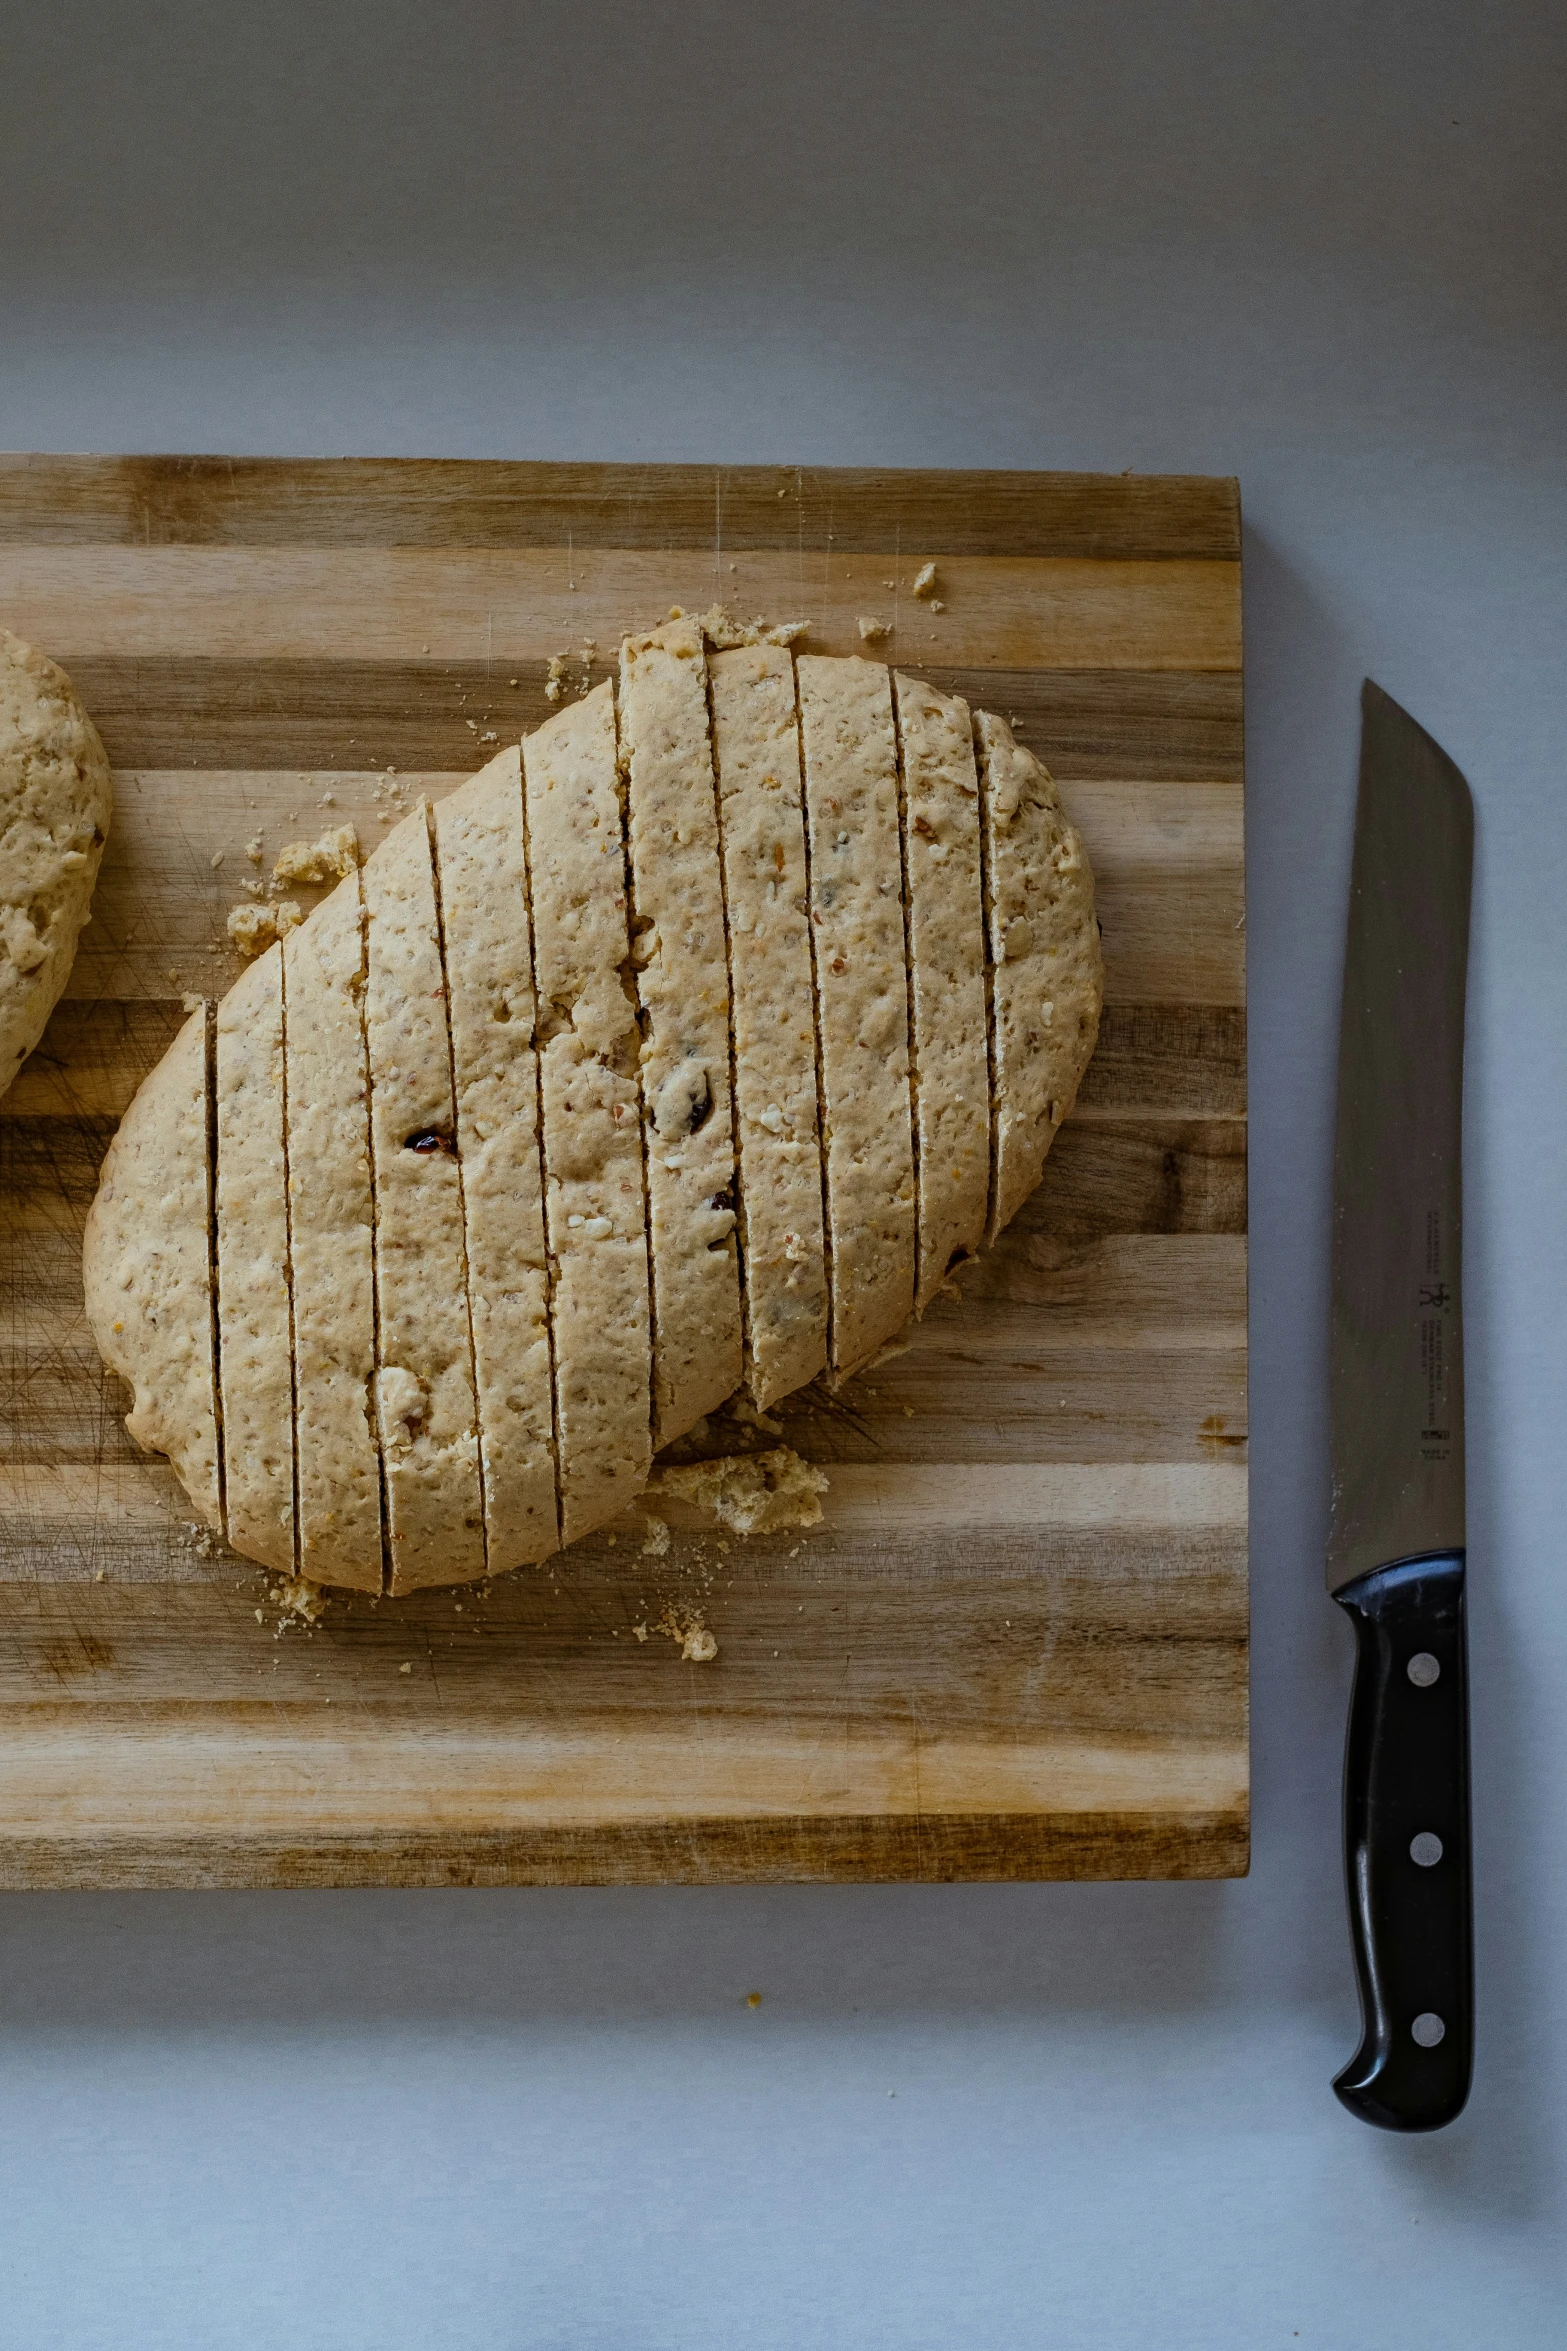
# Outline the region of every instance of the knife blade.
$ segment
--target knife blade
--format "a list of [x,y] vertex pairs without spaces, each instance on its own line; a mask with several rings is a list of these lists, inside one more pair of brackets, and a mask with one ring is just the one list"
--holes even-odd
[[1361,2047],[1333,2084],[1344,2105],[1367,2121],[1404,2132],[1441,2127],[1461,2110],[1470,2088],[1473,2038],[1461,1293],[1461,1100],[1473,828],[1471,794],[1459,769],[1399,705],[1368,679],[1363,687],[1361,756],[1341,1016],[1334,1182],[1331,1365],[1332,1508],[1327,1558],[1327,1588],[1355,1625],[1357,1652],[1343,1775],[1346,1883],[1363,2022]]

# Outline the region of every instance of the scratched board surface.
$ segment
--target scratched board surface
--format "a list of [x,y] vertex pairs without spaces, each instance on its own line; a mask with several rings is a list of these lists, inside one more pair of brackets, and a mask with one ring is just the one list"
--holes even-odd
[[[0,459],[0,620],[64,664],[99,724],[116,774],[114,830],[69,992],[0,1111],[5,1430],[0,1505],[0,1884],[285,1884],[1226,1875],[1245,1869],[1248,1844],[1245,1081],[1239,509],[1233,482],[1200,479],[423,462],[21,457]],[[285,1624],[262,1572],[195,1537],[174,1479],[124,1434],[122,1385],[101,1368],[81,1311],[81,1228],[117,1118],[180,1024],[184,994],[219,994],[237,974],[224,916],[285,843],[351,820],[369,845],[421,790],[437,796],[546,715],[549,658],[569,653],[568,690],[606,675],[623,629],[710,604],[808,623],[815,650],[861,653],[860,615],[886,619],[895,662],[1008,717],[1056,775],[1097,872],[1107,997],[1098,1055],[1033,1201],[896,1356],[826,1401],[783,1407],[786,1440],[830,1475],[820,1528],[743,1541],[668,1507],[669,1549],[651,1552],[642,1511],[540,1570],[400,1602],[334,1599],[313,1627]],[[693,1663],[664,1629],[701,1612],[718,1657]],[[934,560],[942,610],[911,594],[916,570]]]

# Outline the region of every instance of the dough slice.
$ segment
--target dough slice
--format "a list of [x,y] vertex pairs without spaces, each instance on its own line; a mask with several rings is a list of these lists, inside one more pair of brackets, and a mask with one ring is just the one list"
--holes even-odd
[[628,978],[629,940],[613,691],[608,682],[549,721],[522,745],[539,1023],[547,1239],[552,1269],[551,1320],[563,1542],[569,1543],[624,1508],[644,1486],[650,1467],[651,1348],[641,1134],[636,1076],[638,1036]]
[[294,1425],[284,1093],[284,1004],[282,951],[275,944],[245,971],[216,1009],[216,1176],[219,1367],[228,1539],[242,1555],[292,1575],[294,1568]]
[[103,853],[112,803],[110,768],[99,737],[64,672],[22,640],[0,629],[0,1096],[40,1037],[70,974]]
[[1047,771],[1031,752],[1018,745],[1005,721],[983,712],[976,713],[986,868],[986,905],[992,993],[992,1193],[987,1239],[993,1241],[1038,1183],[1055,1133],[1070,1111],[1095,1046],[1102,995],[1102,967],[1091,869]]
[[136,1392],[126,1428],[141,1446],[167,1455],[197,1514],[214,1530],[222,1526],[214,1357],[207,1007],[194,1012],[130,1104],[108,1151],[84,1234],[84,1278],[86,1314],[102,1357]]
[[362,877],[368,923],[367,1034],[376,1225],[375,1260],[378,1318],[377,1403],[389,1522],[392,1594],[471,1579],[486,1572],[472,1343],[466,1291],[461,1183],[456,1147],[450,1047],[439,943],[428,805],[422,801],[367,862]]
[[374,1227],[364,1015],[365,947],[360,875],[350,872],[304,925],[286,935],[283,954],[288,1015],[285,1064],[294,1321],[299,1569],[312,1580],[378,1593],[383,1585],[383,1538],[379,1455],[374,1428],[375,1321]]
[[709,672],[729,937],[744,1294],[746,1384],[762,1408],[809,1382],[826,1364],[828,1299],[824,1246],[814,1007],[800,754],[793,662],[786,649],[758,644],[713,654]]
[[540,1560],[558,1547],[534,1002],[519,749],[513,745],[436,808],[435,831],[446,980],[450,1015],[483,1477],[487,1560],[491,1574]]
[[857,659],[803,656],[797,663],[811,869],[811,908],[819,1014],[831,1295],[831,1365],[836,1379],[849,1375],[903,1326],[914,1305],[915,1196],[908,1044],[908,1010],[896,754],[888,670]]
[[923,1311],[955,1262],[978,1251],[984,1237],[990,1174],[989,1085],[986,1022],[984,919],[977,778],[970,707],[920,681],[895,673],[894,689],[902,756],[904,859],[908,906],[911,1037],[918,1199],[917,1309]]
[[628,826],[643,1041],[640,1062],[652,1275],[654,1448],[674,1440],[734,1391],[742,1375],[740,1287],[735,1231],[735,1145],[730,1076],[729,988],[713,762],[709,736],[704,636],[699,624],[683,619],[621,644],[619,731],[628,780]]

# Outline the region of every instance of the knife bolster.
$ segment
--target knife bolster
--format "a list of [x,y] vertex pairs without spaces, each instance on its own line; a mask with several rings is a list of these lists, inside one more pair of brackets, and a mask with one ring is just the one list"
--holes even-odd
[[1345,2107],[1371,2123],[1403,2132],[1439,2128],[1459,2113],[1468,2094],[1472,2067],[1473,2009],[1464,1554],[1460,1550],[1393,1561],[1360,1577],[1333,1595],[1356,1626],[1357,1656],[1345,1759],[1344,1795],[1347,1892],[1363,2023],[1362,2046],[1333,2084]]

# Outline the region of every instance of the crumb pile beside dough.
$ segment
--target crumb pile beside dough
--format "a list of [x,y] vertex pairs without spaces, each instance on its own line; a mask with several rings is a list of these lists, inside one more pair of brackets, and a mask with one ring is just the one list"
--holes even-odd
[[556,714],[433,809],[421,800],[361,865],[347,826],[283,851],[275,886],[338,884],[306,917],[289,900],[236,911],[259,954],[221,1007],[201,1009],[135,1098],[112,1148],[86,1239],[87,1303],[100,1350],[136,1389],[131,1431],[172,1460],[202,1521],[287,1580],[396,1594],[532,1564],[616,1518],[644,1492],[700,1508],[742,1535],[816,1523],[826,1478],[786,1448],[654,1467],[654,1451],[697,1438],[715,1408],[773,1435],[766,1408],[818,1377],[833,1386],[876,1360],[1031,1191],[1093,1051],[1102,986],[1091,873],[1048,774],[1001,721],[872,659],[795,656],[797,628],[739,624],[717,610],[627,638],[615,678],[562,694]]

